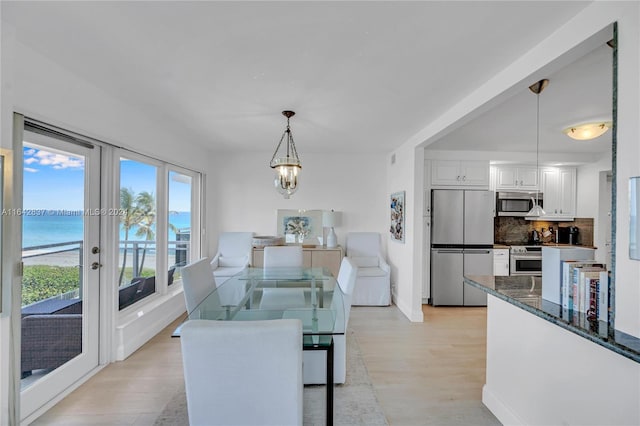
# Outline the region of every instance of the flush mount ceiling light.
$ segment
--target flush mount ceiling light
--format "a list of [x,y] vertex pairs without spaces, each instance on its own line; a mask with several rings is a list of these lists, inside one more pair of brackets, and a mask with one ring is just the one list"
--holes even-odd
[[[292,111],[283,111],[282,113],[287,119],[287,126],[277,146],[270,163],[270,167],[274,169],[276,173],[274,184],[279,193],[283,195],[285,199],[289,199],[292,194],[296,192],[298,185],[298,174],[301,168],[301,164],[296,149],[289,123],[290,119],[296,113]],[[281,156],[278,156],[278,152],[286,137],[286,152],[283,152]]]
[[569,127],[563,131],[566,135],[576,140],[588,140],[596,138],[602,135],[611,127],[612,123],[610,122],[593,122]]
[[[540,129],[540,93],[545,89],[549,82],[549,79],[543,79],[528,87],[537,96],[536,135],[536,170],[539,175],[539,151]],[[536,191],[536,198],[533,206],[530,211],[525,215],[528,217],[537,217],[544,216],[546,213],[539,204],[539,198],[538,200],[539,191]]]

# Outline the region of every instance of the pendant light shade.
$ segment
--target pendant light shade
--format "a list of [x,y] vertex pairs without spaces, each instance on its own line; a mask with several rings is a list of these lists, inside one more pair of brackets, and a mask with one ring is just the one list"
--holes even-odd
[[[289,199],[291,195],[297,191],[299,180],[298,174],[302,167],[297,152],[291,131],[289,121],[296,112],[290,111],[283,111],[282,113],[287,119],[287,126],[278,144],[270,162],[270,167],[275,170],[275,174],[274,185],[277,191],[283,195],[285,199]],[[279,151],[286,137],[286,149],[279,155]]]
[[[540,129],[540,93],[545,89],[549,82],[547,79],[543,79],[532,85],[528,88],[536,95],[537,102],[536,115],[536,171],[539,176],[539,151]],[[531,198],[533,202],[533,206],[530,211],[526,215],[526,217],[536,217],[545,216],[546,213],[539,204],[539,191],[537,191],[535,200]]]

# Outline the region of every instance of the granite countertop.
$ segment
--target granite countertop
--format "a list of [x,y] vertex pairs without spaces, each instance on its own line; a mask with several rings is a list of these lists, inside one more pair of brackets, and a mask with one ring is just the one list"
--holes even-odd
[[510,247],[509,245],[503,244],[494,244],[493,247],[495,249],[509,249]]
[[614,329],[607,322],[588,320],[584,313],[570,311],[541,297],[542,287],[542,278],[529,276],[476,276],[470,275],[464,277],[464,282],[525,310],[535,315],[628,358],[640,363],[640,339]]

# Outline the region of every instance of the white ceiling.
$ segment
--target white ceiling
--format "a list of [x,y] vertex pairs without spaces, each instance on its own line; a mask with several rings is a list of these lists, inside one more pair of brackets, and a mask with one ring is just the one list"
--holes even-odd
[[[2,1],[2,20],[13,27],[18,41],[62,64],[72,72],[125,102],[141,107],[192,139],[218,150],[273,151],[285,125],[281,110],[293,108],[292,129],[302,159],[305,152],[363,151],[390,152],[470,92],[542,40],[588,4],[584,1],[492,2],[481,1],[355,2],[206,2],[15,2]],[[608,111],[600,89],[593,98],[585,96],[592,80],[602,81],[598,70],[607,54],[603,48],[574,66],[571,72],[556,74],[541,96],[541,117],[545,128],[555,130]],[[535,97],[524,90],[486,115],[486,120],[477,120],[437,141],[439,149],[503,149],[506,142],[512,151],[531,150],[531,136],[517,137],[512,127],[535,130]],[[593,143],[584,149],[597,149]]]

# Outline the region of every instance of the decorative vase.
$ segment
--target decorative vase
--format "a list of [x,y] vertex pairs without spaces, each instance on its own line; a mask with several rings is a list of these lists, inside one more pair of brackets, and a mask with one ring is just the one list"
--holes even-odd
[[328,248],[333,248],[337,247],[337,237],[334,230],[334,227],[331,227],[327,235],[326,246]]

